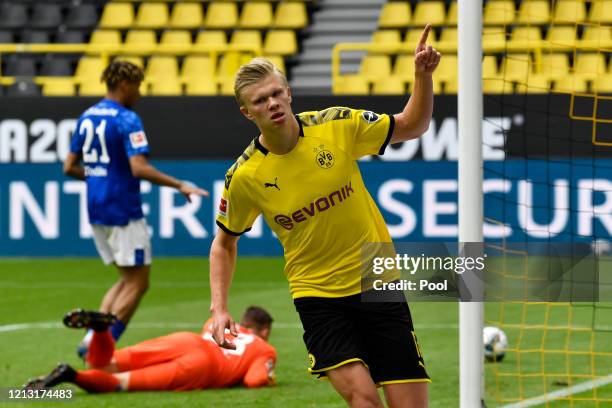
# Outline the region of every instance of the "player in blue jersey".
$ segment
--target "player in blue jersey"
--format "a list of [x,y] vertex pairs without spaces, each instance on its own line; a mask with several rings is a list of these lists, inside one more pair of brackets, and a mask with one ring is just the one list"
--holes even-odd
[[[119,320],[110,328],[115,341],[120,337],[148,287],[151,258],[151,245],[146,222],[141,207],[140,178],[164,186],[174,187],[190,201],[190,194],[207,196],[208,192],[159,171],[148,162],[149,147],[142,123],[138,115],[131,109],[140,97],[139,87],[144,78],[143,71],[134,64],[124,61],[114,61],[104,71],[100,80],[106,83],[108,92],[105,98],[84,112],[79,119],[71,143],[70,151],[64,163],[64,174],[86,181],[89,220],[92,226],[95,245],[104,263],[108,264],[115,263],[121,278],[108,290],[101,303],[100,311],[116,315]],[[84,356],[93,333],[89,333],[79,346],[79,355]]]

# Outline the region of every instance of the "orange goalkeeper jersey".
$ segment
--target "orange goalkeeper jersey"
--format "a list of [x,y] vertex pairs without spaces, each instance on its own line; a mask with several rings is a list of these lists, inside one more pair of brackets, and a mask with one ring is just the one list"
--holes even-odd
[[226,338],[236,345],[235,350],[221,348],[215,342],[212,336],[212,318],[205,323],[202,332],[202,338],[213,346],[209,348],[211,361],[211,365],[215,367],[216,374],[209,386],[216,388],[232,386],[242,383],[245,387],[257,387],[274,384],[275,379],[274,370],[276,359],[276,352],[274,347],[248,329],[238,325],[238,334],[237,338],[226,332]]

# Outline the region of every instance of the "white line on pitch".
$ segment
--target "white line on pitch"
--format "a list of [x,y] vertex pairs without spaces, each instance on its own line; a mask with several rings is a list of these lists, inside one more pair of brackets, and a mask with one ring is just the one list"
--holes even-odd
[[[159,328],[192,329],[200,327],[203,323],[201,322],[134,322],[129,325],[130,328],[138,329]],[[36,322],[34,323],[18,323],[14,324],[0,325],[0,333],[5,332],[10,332],[37,329],[62,329],[65,327],[59,322]],[[424,325],[416,325],[416,329],[427,330],[454,330],[459,327],[455,324],[426,324]],[[302,329],[301,324],[295,323],[274,323],[273,327],[276,329]]]
[[560,390],[525,400],[520,402],[502,406],[501,408],[526,408],[541,405],[554,400],[583,392],[612,383],[612,374],[582,383]]

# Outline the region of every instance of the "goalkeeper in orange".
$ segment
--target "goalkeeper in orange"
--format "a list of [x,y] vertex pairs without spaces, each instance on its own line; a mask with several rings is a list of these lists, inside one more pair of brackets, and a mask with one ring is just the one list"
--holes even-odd
[[226,387],[241,385],[251,388],[274,384],[274,369],[276,358],[276,351],[267,341],[270,335],[272,318],[268,312],[259,307],[251,306],[245,311],[236,336],[226,334],[236,346],[235,350],[222,349],[216,344],[212,336],[212,321],[206,322],[201,334],[190,332],[178,332],[148,340],[135,345],[116,350],[114,341],[109,328],[117,318],[113,314],[79,310],[72,311],[65,316],[64,323],[67,327],[93,329],[94,333],[87,359],[90,369],[77,371],[67,364],[59,364],[49,375],[31,380],[25,385],[25,389],[48,388],[65,382],[73,383],[90,393],[99,393],[125,391],[177,391]]

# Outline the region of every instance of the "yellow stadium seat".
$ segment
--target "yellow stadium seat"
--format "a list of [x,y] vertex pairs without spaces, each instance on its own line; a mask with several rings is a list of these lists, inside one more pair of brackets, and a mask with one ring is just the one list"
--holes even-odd
[[358,75],[346,75],[339,78],[334,82],[333,87],[333,93],[337,95],[367,95],[369,92],[369,88],[368,83],[366,79]]
[[378,22],[378,26],[381,28],[399,28],[408,26],[410,24],[411,16],[411,10],[408,2],[388,2],[383,5]]
[[140,28],[164,28],[168,23],[168,9],[167,5],[163,3],[143,2],[139,7],[135,23],[135,27]]
[[154,30],[131,30],[127,33],[123,48],[123,51],[128,54],[146,54],[151,52],[156,49],[157,45],[156,36]]
[[372,94],[379,95],[406,95],[406,83],[401,78],[393,76],[388,76],[390,77],[382,78],[374,82],[372,90]]
[[446,23],[447,25],[451,25],[456,26],[458,23],[458,1],[454,1],[450,3],[449,9],[447,14]]
[[304,2],[281,2],[277,7],[274,22],[275,28],[296,29],[300,29],[306,27],[308,24],[308,17],[306,7]]
[[122,56],[115,59],[116,60],[129,62],[137,66],[142,69],[144,68],[144,61],[142,57],[132,56]]
[[185,87],[185,94],[188,96],[211,96],[217,94],[217,86],[214,80],[207,78],[199,78],[195,77],[186,82]]
[[239,68],[242,64],[243,60],[243,56],[238,52],[227,52],[222,56],[219,64],[218,75],[220,77],[221,81],[226,80],[233,80],[235,75]]
[[585,27],[582,38],[583,41],[591,41],[597,44],[601,44],[608,43],[612,42],[612,26],[589,26]]
[[266,55],[264,57],[274,64],[278,69],[284,73],[286,73],[286,69],[285,62],[283,57],[278,55]]
[[99,79],[92,79],[81,83],[79,87],[79,96],[102,96],[106,95],[107,91],[106,85],[100,82]]
[[418,2],[416,5],[412,21],[412,25],[421,26],[425,26],[425,24],[429,23],[433,25],[440,25],[444,24],[446,18],[445,15],[445,10],[444,1],[428,1]]
[[145,73],[147,79],[157,82],[161,81],[163,77],[164,82],[168,78],[176,78],[178,75],[178,64],[175,57],[171,56],[157,56],[157,55],[149,58]]
[[208,7],[205,21],[205,25],[207,28],[218,29],[230,29],[236,27],[238,20],[238,9],[236,3],[211,2]]
[[105,5],[100,21],[100,28],[115,28],[119,29],[124,28],[128,28],[132,26],[134,19],[134,12],[133,5],[128,3],[112,3],[112,2]]
[[239,27],[244,28],[261,29],[270,27],[272,26],[273,18],[272,7],[270,3],[266,2],[245,2],[240,16]]
[[508,94],[513,93],[513,86],[512,82],[505,80],[502,78],[483,78],[483,93],[488,94]]
[[612,0],[598,0],[592,2],[591,7],[589,14],[589,21],[595,23],[612,23]]
[[493,25],[504,26],[512,24],[514,22],[516,13],[514,3],[512,0],[502,0],[498,1],[489,1],[484,5],[483,19],[484,25]]
[[529,75],[526,79],[522,81],[518,81],[516,85],[516,92],[522,94],[526,93],[533,94],[542,94],[550,92],[550,82],[548,77],[539,75]]
[[46,81],[43,86],[42,92],[44,96],[75,96],[75,86],[71,78],[57,78],[55,79]]
[[605,74],[607,72],[604,54],[600,53],[587,53],[577,55],[574,62],[574,73],[578,76],[589,79],[594,79],[598,76]]
[[237,30],[232,33],[230,44],[233,45],[242,45],[253,46],[258,48],[262,48],[262,41],[261,32],[258,30]]
[[445,81],[444,84],[444,94],[457,94],[458,90],[458,79],[456,78],[454,79],[450,79]]
[[541,58],[541,65],[538,70],[541,75],[551,80],[555,80],[566,76],[570,74],[570,68],[568,55],[561,53],[544,53]]
[[550,16],[550,8],[548,0],[530,0],[528,1],[522,1],[519,7],[518,18],[518,22],[521,24],[545,24],[549,22]]
[[498,49],[502,50],[506,47],[507,41],[507,35],[504,27],[484,27],[482,32],[483,40],[483,47],[494,47]]
[[444,81],[456,79],[458,75],[458,63],[456,55],[444,55],[440,61],[439,65],[434,73],[434,79],[438,81]]
[[224,31],[216,30],[212,30],[210,31],[203,31],[199,32],[196,38],[195,47],[196,48],[199,46],[227,46],[227,40],[226,35]]
[[595,92],[602,93],[611,93],[612,95],[612,74],[605,74],[607,75],[597,77],[593,82],[593,89]]
[[539,27],[530,26],[524,27],[518,27],[514,28],[511,34],[509,44],[519,47],[530,48],[536,46],[540,44],[542,40],[542,36]]
[[448,28],[444,28],[440,37],[440,42],[449,43],[454,43],[456,44],[458,40],[458,33],[457,28],[452,28],[446,27]]
[[226,78],[219,81],[220,88],[219,90],[221,95],[228,96],[233,96],[235,95],[234,90],[234,82],[233,78]]
[[[421,37],[423,29],[419,28],[414,28],[409,30],[408,30],[405,36],[405,40],[404,41],[407,47],[414,49],[418,43]],[[430,45],[434,46],[437,41],[437,37],[435,32],[433,30],[429,32],[427,43]]]
[[98,81],[103,71],[106,67],[105,63],[103,59],[99,57],[93,57],[85,56],[80,58],[75,71],[75,76],[80,80],[91,80]]
[[212,60],[209,56],[195,55],[190,55],[185,57],[182,67],[181,72],[181,76],[186,79],[195,78],[206,78],[210,80],[214,79],[215,72],[215,68],[214,64]]
[[394,76],[397,76],[407,81],[413,81],[415,72],[414,61],[414,55],[400,55],[397,59],[394,66],[393,73]]
[[555,4],[553,15],[553,23],[576,23],[585,21],[586,17],[586,13],[585,2],[581,0],[557,0]]
[[117,30],[95,30],[92,34],[90,38],[89,44],[94,44],[99,45],[99,44],[116,46],[121,44],[121,33]]
[[188,53],[192,44],[191,32],[187,30],[167,30],[162,35],[157,51],[163,53],[168,53],[180,55]]
[[554,82],[554,86],[553,88],[555,92],[564,93],[584,93],[588,92],[587,79],[575,76],[568,76],[559,79]]
[[509,54],[505,56],[502,64],[502,68],[500,73],[501,77],[508,81],[524,81],[532,71],[532,63],[529,54]]
[[482,68],[482,78],[493,78],[498,77],[497,61],[495,55],[487,55],[483,57]]
[[150,95],[157,96],[178,96],[182,94],[182,87],[180,82],[175,78],[166,78],[152,82],[150,91]]
[[200,3],[190,2],[184,3],[178,2],[173,6],[169,24],[171,28],[176,28],[191,29],[196,28],[202,25],[203,15],[202,5]]
[[401,35],[399,30],[378,30],[373,33],[371,41],[372,43],[383,44],[401,44]]
[[362,59],[359,72],[361,76],[367,80],[372,82],[381,78],[385,78],[391,75],[391,58],[387,55],[367,55]]
[[294,31],[290,30],[272,30],[267,33],[265,40],[263,50],[265,54],[280,55],[291,55],[297,53],[298,49],[296,36]]
[[575,46],[577,37],[576,32],[576,26],[553,26],[549,28],[546,38],[547,47],[557,50],[569,50]]

